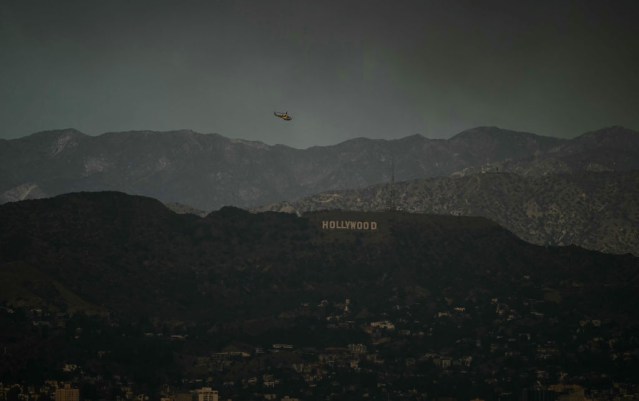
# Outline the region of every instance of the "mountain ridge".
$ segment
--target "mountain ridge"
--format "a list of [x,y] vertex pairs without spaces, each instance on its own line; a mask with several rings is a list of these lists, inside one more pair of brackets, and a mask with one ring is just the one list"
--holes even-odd
[[546,175],[562,173],[574,173],[582,171],[624,171],[639,170],[639,132],[619,126],[613,126],[582,134],[551,149],[547,152],[518,159],[506,160],[488,164],[484,166],[467,168],[455,174],[474,174],[485,170],[507,172],[511,172],[522,175]]
[[[639,171],[625,172],[585,172],[571,174],[540,176],[521,176],[511,173],[490,173],[425,179],[396,183],[394,187],[396,205],[399,209],[417,213],[430,213],[484,216],[507,228],[526,241],[540,245],[565,245],[574,244],[590,249],[606,252],[639,254],[639,208],[636,201],[639,197]],[[381,210],[388,207],[389,185],[383,184],[358,190],[330,191],[294,201],[265,206],[255,209],[303,213],[307,211],[331,209],[354,210]]]
[[[450,139],[428,139],[418,134],[395,140],[357,138],[334,145],[301,149],[228,138],[218,134],[202,134],[189,130],[158,132],[150,131],[112,132],[93,137],[72,129],[37,133],[27,137],[0,142],[0,203],[34,197],[53,196],[68,192],[114,190],[153,197],[165,202],[179,202],[203,210],[214,210],[225,205],[250,207],[298,198],[327,190],[358,188],[390,180],[393,159],[396,179],[401,180],[474,173],[488,166],[524,174],[546,174],[555,170],[562,172],[572,165],[571,169],[620,170],[636,167],[633,158],[639,149],[624,143],[607,152],[599,152],[590,145],[577,152],[579,159],[597,158],[595,164],[585,166],[580,162],[565,162],[566,154],[554,150],[571,144],[573,140],[564,140],[490,127],[479,127],[461,133]],[[631,143],[639,136],[633,131],[617,127],[612,131],[624,133]],[[551,152],[564,158],[549,159]]]

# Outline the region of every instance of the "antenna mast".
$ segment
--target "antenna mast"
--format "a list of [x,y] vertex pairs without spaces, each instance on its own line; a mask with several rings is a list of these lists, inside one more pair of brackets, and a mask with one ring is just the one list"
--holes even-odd
[[387,211],[395,211],[396,209],[395,198],[395,169],[394,156],[391,155],[391,177],[389,190],[389,194],[387,202]]

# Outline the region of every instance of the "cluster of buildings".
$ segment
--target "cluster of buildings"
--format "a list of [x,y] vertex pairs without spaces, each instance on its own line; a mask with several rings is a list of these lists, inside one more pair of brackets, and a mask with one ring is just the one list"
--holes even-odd
[[[181,378],[154,388],[125,377],[118,371],[111,377],[95,375],[83,360],[63,361],[60,371],[70,379],[65,383],[49,380],[38,386],[4,382],[0,387],[0,401],[97,401],[110,399],[122,401],[325,400],[420,400],[453,401],[487,400],[508,401],[639,401],[639,387],[635,371],[639,371],[639,341],[628,334],[627,328],[611,319],[600,316],[565,316],[558,314],[555,299],[493,298],[443,296],[426,298],[409,304],[395,303],[375,312],[364,310],[351,300],[308,302],[279,315],[281,326],[292,330],[302,325],[317,342],[309,344],[307,337],[264,344],[257,335],[253,344],[236,341],[223,348],[199,354],[189,341],[205,330],[195,325],[185,328],[179,334],[141,333],[141,337],[163,342],[174,350],[180,369]],[[83,337],[84,327],[66,327],[73,339]],[[31,311],[29,317],[42,323],[44,315]],[[110,354],[111,350],[100,350],[96,360]],[[82,394],[87,384],[93,386],[91,394]],[[33,322],[34,331],[42,324]]]
[[47,380],[40,386],[31,385],[27,386],[18,383],[7,385],[0,383],[0,400],[6,401],[13,400],[25,401],[34,400],[69,401],[80,401],[80,390],[70,383],[59,382],[54,380]]

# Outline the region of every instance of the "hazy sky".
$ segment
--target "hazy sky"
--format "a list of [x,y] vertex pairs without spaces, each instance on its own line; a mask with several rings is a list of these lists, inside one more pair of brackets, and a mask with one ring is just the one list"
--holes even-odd
[[[467,128],[488,125],[566,138],[614,124],[639,129],[639,0],[507,1],[246,0],[169,1],[65,0],[0,0],[0,138],[15,138],[43,130],[72,127],[93,135],[110,131],[191,129],[201,132],[301,147],[332,144],[354,137],[393,138],[420,133],[429,137],[446,138]],[[290,123],[274,118],[273,111],[287,111],[295,118]]]

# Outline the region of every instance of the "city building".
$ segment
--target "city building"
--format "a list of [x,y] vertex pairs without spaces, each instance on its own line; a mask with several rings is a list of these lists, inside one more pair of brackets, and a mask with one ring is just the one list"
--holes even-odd
[[65,384],[63,388],[56,389],[55,394],[55,401],[79,401],[80,398],[79,389],[73,388],[72,389],[71,384]]
[[193,396],[192,401],[219,401],[218,391],[213,390],[209,387],[204,387],[193,391]]

